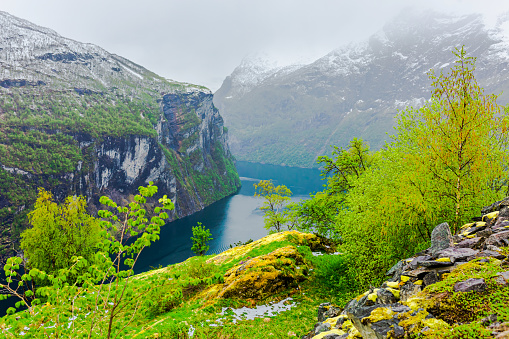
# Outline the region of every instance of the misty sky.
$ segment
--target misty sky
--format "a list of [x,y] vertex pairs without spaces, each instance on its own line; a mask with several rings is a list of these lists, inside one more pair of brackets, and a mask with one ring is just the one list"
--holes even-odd
[[509,0],[427,0],[423,1],[399,0],[251,0],[89,0],[83,1],[61,0],[0,0],[0,9],[14,15],[52,29],[62,35],[79,41],[97,44],[108,51],[125,57],[167,78],[204,85],[215,91],[246,55],[253,54],[261,51],[278,61],[280,65],[305,61],[312,61],[349,42],[363,40],[380,29],[389,20],[410,5],[461,14],[476,12],[483,12],[491,23],[498,14],[509,10]]

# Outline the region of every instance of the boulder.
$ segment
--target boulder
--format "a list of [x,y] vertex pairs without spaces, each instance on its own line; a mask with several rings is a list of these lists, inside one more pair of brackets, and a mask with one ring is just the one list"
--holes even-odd
[[507,285],[505,284],[509,283],[509,271],[504,271],[506,272],[501,272],[497,273],[497,277],[495,279],[496,282],[501,285]]
[[387,338],[388,334],[393,336],[397,333],[401,336],[401,328],[400,330],[398,315],[412,310],[408,307],[397,303],[394,304],[381,306],[382,305],[378,305],[363,307],[354,307],[349,309],[347,314],[355,327],[365,339],[378,339]]
[[508,229],[507,231],[503,231],[496,233],[493,234],[488,237],[485,242],[486,246],[491,245],[493,245],[499,247],[504,247],[508,245],[509,231]]
[[505,259],[506,257],[506,256],[502,254],[495,251],[487,250],[480,252],[475,256],[478,257],[492,257],[496,259]]
[[302,256],[298,251],[296,247],[290,245],[277,249],[269,254],[256,257],[234,267],[227,271],[224,276],[224,284],[222,289],[217,296],[220,298],[234,298],[257,299],[263,299],[284,289],[294,286],[307,278],[308,267],[306,265]]
[[392,304],[397,302],[398,300],[394,294],[390,291],[384,288],[381,288],[377,290],[377,303],[382,304]]
[[[472,249],[476,248],[480,248],[483,243],[483,239],[480,237],[475,237],[473,238],[467,238],[463,240],[456,245],[456,247],[463,248],[472,248]],[[478,233],[485,232],[490,232],[490,234],[488,234],[488,236],[492,234],[491,233],[491,231],[482,231],[477,233],[479,236],[480,234]]]
[[484,291],[487,287],[487,286],[484,279],[480,278],[471,278],[464,281],[456,283],[454,286],[454,291],[457,292],[468,292],[473,291],[480,292]]
[[411,268],[415,270],[420,264],[421,263],[428,260],[432,258],[432,257],[428,255],[423,255],[425,256],[418,256],[413,259],[410,263]]
[[417,294],[418,293],[422,290],[422,285],[419,285],[411,283],[406,283],[405,285],[401,286],[400,291],[400,299],[402,302],[406,301]]
[[436,253],[435,257],[439,257],[442,258],[447,257],[454,263],[460,261],[468,261],[476,256],[479,252],[480,251],[469,248],[463,248],[449,247],[451,248],[444,249]]
[[430,250],[432,255],[433,255],[442,250],[453,246],[453,240],[449,225],[445,222],[436,226],[433,230],[431,236],[431,245]]
[[438,273],[434,271],[430,272],[426,272],[428,273],[423,277],[423,282],[424,286],[428,286],[440,281],[440,279]]

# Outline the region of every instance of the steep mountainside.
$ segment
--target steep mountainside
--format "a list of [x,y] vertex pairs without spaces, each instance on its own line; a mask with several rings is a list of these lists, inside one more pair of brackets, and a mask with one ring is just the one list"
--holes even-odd
[[[427,73],[430,69],[446,71],[455,58],[451,52],[454,48],[464,46],[469,55],[477,57],[477,79],[488,93],[500,93],[509,86],[508,66],[509,56],[506,30],[509,25],[508,17],[501,18],[496,27],[488,29],[479,15],[452,17],[432,12],[422,13],[405,12],[363,43],[353,44],[338,49],[308,65],[271,69],[268,62],[262,63],[247,59],[225,79],[222,86],[214,95],[214,103],[221,110],[231,135],[231,150],[239,160],[308,167],[314,166],[316,157],[330,152],[330,145],[344,146],[354,137],[363,137],[375,149],[380,148],[388,137],[386,133],[391,133],[397,111],[409,106],[417,107],[430,97],[431,83]],[[509,94],[504,92],[498,100],[503,104],[509,102]]]
[[87,195],[92,212],[98,208],[100,195],[108,194],[118,200],[129,201],[139,186],[152,181],[159,187],[159,196],[166,194],[177,204],[172,218],[188,215],[236,191],[240,184],[227,143],[227,135],[223,126],[223,119],[213,104],[211,91],[203,87],[166,80],[140,66],[91,44],[83,44],[63,37],[52,31],[0,11],[0,217],[1,249],[10,248],[26,224],[26,216],[37,194],[37,187],[49,188],[59,200],[71,194]]

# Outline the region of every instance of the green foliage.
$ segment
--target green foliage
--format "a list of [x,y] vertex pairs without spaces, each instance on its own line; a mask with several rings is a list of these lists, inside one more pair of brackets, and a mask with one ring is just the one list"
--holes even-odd
[[377,154],[371,167],[355,181],[346,198],[344,208],[337,218],[337,229],[342,237],[344,250],[355,255],[357,262],[350,268],[364,287],[381,280],[384,272],[397,261],[427,247],[432,229],[439,223],[446,221],[453,225],[453,231],[475,214],[484,206],[503,197],[507,188],[507,170],[504,166],[508,155],[506,149],[507,114],[500,111],[495,102],[497,96],[484,94],[473,77],[474,59],[467,57],[462,49],[454,52],[458,59],[449,74],[430,75],[434,88],[431,99],[424,107],[417,109],[408,108],[398,116],[398,133],[388,145]]
[[197,226],[192,227],[192,231],[193,235],[191,238],[193,244],[191,250],[198,255],[203,255],[209,250],[210,246],[207,245],[209,241],[213,239],[211,236],[210,230],[204,227],[200,221]]
[[[149,221],[147,211],[143,207],[148,197],[152,197],[158,190],[151,182],[147,187],[139,187],[139,193],[128,206],[119,206],[108,197],[101,197],[100,201],[109,209],[100,211],[101,238],[97,245],[97,251],[91,263],[81,256],[73,256],[69,267],[58,270],[52,275],[33,267],[28,273],[19,273],[21,261],[18,257],[10,258],[4,269],[8,278],[4,288],[17,297],[28,307],[28,312],[21,313],[21,321],[10,317],[6,323],[10,330],[3,334],[7,337],[16,337],[24,327],[29,327],[32,335],[38,337],[45,335],[56,337],[101,337],[110,338],[120,336],[134,320],[142,302],[142,297],[153,288],[162,284],[140,283],[133,278],[133,268],[141,251],[159,238],[159,231],[168,215],[164,210],[174,209],[173,203],[165,196],[158,201],[161,205],[154,208],[153,215]],[[20,288],[25,285],[24,281],[31,281],[36,277],[49,280],[49,285],[37,288],[34,293],[38,297],[29,304],[26,299],[33,296],[34,290],[25,289],[23,296]],[[106,231],[108,231],[116,230],[117,239]],[[41,203],[50,200],[42,194]],[[125,243],[129,237],[136,237],[129,244]],[[45,213],[39,209],[41,216],[35,219],[39,221]],[[44,298],[48,302],[40,304],[40,298]],[[37,325],[41,323],[49,324],[49,327]],[[47,214],[59,216],[50,210]]]
[[289,210],[285,209],[286,205],[290,202],[292,193],[285,185],[274,186],[272,180],[261,180],[260,182],[254,184],[255,191],[255,197],[260,197],[264,199],[263,206],[260,208],[264,213],[265,228],[269,230],[274,229],[273,232],[281,232],[286,224],[289,230],[293,228],[292,218]]
[[91,263],[94,259],[97,244],[100,240],[100,231],[99,220],[89,215],[86,211],[86,199],[81,196],[68,197],[63,204],[59,205],[54,202],[52,194],[40,187],[33,211],[28,214],[31,227],[21,234],[21,247],[28,260],[27,264],[29,268],[35,268],[50,274],[56,274],[59,270],[71,267],[73,257],[79,256]]

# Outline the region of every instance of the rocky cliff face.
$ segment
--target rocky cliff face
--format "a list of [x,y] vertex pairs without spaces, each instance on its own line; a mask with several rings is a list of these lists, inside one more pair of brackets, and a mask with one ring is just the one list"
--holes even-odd
[[99,208],[99,197],[106,194],[118,201],[129,202],[138,187],[153,181],[159,188],[159,196],[166,194],[174,201],[176,206],[171,218],[186,216],[236,191],[240,184],[227,143],[227,135],[222,118],[212,102],[212,93],[204,87],[167,80],[121,57],[109,53],[97,46],[81,43],[62,37],[55,32],[12,16],[0,11],[0,219],[1,245],[3,249],[12,248],[20,233],[27,225],[26,216],[36,197],[37,187],[44,187],[52,191],[58,201],[72,194],[81,194],[87,197],[92,212]]
[[454,17],[431,12],[423,13],[404,12],[366,41],[339,48],[310,64],[282,68],[272,67],[270,61],[244,60],[225,81],[222,86],[214,95],[214,102],[221,111],[232,136],[232,152],[240,160],[309,167],[313,166],[317,156],[330,153],[330,145],[345,146],[354,136],[368,140],[372,148],[379,149],[387,138],[386,132],[392,133],[396,112],[410,106],[418,107],[430,98],[431,84],[427,72],[433,68],[436,72],[447,71],[456,58],[451,51],[464,45],[468,55],[477,57],[477,79],[488,93],[502,94],[499,101],[504,104],[509,101],[506,90],[508,86],[507,19],[503,16],[495,27],[486,27],[481,16],[477,15]]

